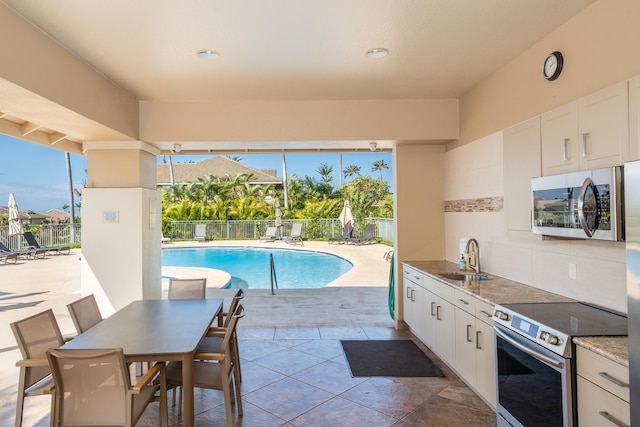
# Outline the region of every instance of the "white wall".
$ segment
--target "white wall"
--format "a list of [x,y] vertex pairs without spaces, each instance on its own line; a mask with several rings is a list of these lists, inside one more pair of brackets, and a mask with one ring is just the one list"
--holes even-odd
[[[506,237],[503,212],[457,212],[445,213],[446,259],[457,263],[459,249],[458,242],[461,237],[475,237],[480,242],[482,270],[496,275],[579,300],[591,302],[623,312],[627,312],[625,249],[624,243],[613,242],[570,240],[520,240]],[[445,201],[454,200],[503,196],[502,132],[498,132],[445,153]],[[569,279],[569,263],[576,263],[577,279]]]

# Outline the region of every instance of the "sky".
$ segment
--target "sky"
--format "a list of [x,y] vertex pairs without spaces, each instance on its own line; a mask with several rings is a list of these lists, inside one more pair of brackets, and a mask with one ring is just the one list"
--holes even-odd
[[[9,137],[0,134],[0,206],[7,206],[9,194],[13,193],[21,211],[43,212],[53,208],[61,209],[63,205],[70,205],[65,155],[63,151]],[[300,179],[309,176],[321,180],[317,171],[323,163],[333,167],[333,182],[337,189],[340,182],[340,153],[314,153],[306,154],[286,153],[287,175],[296,174]],[[342,170],[350,165],[361,166],[360,174],[380,179],[380,171],[372,171],[374,161],[384,160],[390,169],[383,169],[383,179],[388,182],[392,191],[392,154],[387,152],[342,153]],[[276,169],[278,177],[282,177],[282,154],[242,154],[230,154],[230,157],[241,157],[241,163],[256,169]],[[86,178],[87,158],[80,155],[70,154],[74,188],[81,189]],[[203,160],[213,156],[209,155],[172,155],[173,163]],[[158,156],[158,162],[163,162],[163,156]],[[351,178],[343,179],[343,184]]]

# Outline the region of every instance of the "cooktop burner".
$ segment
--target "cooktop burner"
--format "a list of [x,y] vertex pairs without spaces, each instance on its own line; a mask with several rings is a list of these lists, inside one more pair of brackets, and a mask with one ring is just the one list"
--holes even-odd
[[569,358],[571,354],[571,338],[582,336],[624,336],[628,334],[626,316],[591,304],[579,302],[560,302],[558,303],[536,303],[496,305],[494,312],[494,322],[530,339],[550,350]]

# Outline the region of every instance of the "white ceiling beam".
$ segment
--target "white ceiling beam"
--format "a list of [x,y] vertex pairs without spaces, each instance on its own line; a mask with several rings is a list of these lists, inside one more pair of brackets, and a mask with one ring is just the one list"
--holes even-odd
[[21,132],[22,136],[26,136],[39,129],[41,126],[30,122],[26,122],[20,126],[21,128]]
[[66,135],[58,132],[54,132],[54,133],[48,135],[48,138],[51,145],[54,145],[63,140],[68,136]]

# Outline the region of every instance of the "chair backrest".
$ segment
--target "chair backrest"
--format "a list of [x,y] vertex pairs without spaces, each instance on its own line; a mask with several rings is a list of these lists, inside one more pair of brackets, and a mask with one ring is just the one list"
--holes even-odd
[[[46,359],[46,350],[50,348],[57,348],[64,344],[64,340],[52,310],[50,309],[45,311],[18,321],[14,322],[10,325],[15,337],[23,359]],[[48,375],[50,372],[49,366],[28,367],[25,371],[26,376],[25,387],[29,387]]]
[[0,243],[0,252],[11,253],[12,251],[6,246],[1,242]]
[[273,226],[275,227],[267,227],[265,234],[265,236],[275,236],[277,232],[277,227]]
[[50,349],[46,353],[54,380],[59,401],[59,417],[61,425],[86,426],[103,426],[126,425],[125,420],[132,415],[127,413],[126,406],[127,392],[130,387],[130,380],[122,349],[98,349]]
[[169,279],[168,299],[204,299],[206,291],[206,278],[188,279],[173,279]]
[[299,237],[301,236],[302,228],[302,223],[295,223],[293,224],[292,225],[291,234],[289,234],[293,237]]
[[227,317],[230,319],[228,323],[221,347],[221,351],[226,354],[231,339],[234,335],[238,320],[245,315],[244,309],[242,305],[238,304],[234,312],[229,311],[229,315]]
[[194,233],[195,237],[199,237],[204,238],[206,235],[206,224],[195,224],[195,231]]
[[104,320],[103,319],[93,294],[90,295],[68,304],[67,307],[75,327],[78,334],[82,333],[101,321]]
[[375,231],[375,224],[367,224],[364,231],[363,236],[364,239],[371,239],[374,237]]
[[245,296],[245,292],[241,289],[239,289],[234,296],[228,310],[228,313],[224,321],[224,327],[228,329],[231,318],[233,317],[232,314],[236,312],[239,303]]
[[23,235],[28,245],[33,247],[40,248],[40,246],[32,232],[28,231],[26,232],[24,232]]

